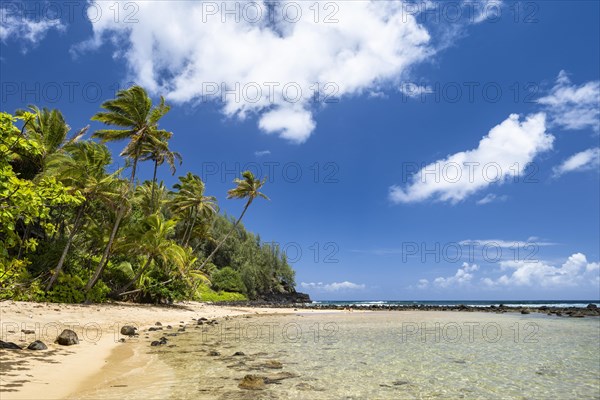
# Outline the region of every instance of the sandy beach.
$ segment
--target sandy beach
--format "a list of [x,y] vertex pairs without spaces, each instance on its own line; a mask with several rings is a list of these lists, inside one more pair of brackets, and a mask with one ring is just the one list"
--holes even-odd
[[[113,378],[136,368],[152,367],[160,371],[160,361],[139,350],[149,345],[141,340],[145,335],[143,331],[159,322],[165,327],[171,325],[174,331],[200,318],[219,319],[246,314],[292,314],[294,309],[224,307],[194,302],[181,303],[171,306],[157,306],[122,303],[82,305],[20,302],[6,301],[0,304],[1,340],[18,344],[25,350],[0,350],[0,394],[3,400],[14,399],[51,399],[72,398],[75,394],[93,390],[96,385],[105,385]],[[56,336],[64,329],[71,329],[77,333],[80,344],[65,347],[55,343]],[[129,338],[120,334],[120,328],[125,325],[137,326],[140,336]],[[25,349],[33,340],[40,340],[48,346],[47,350],[35,351]],[[35,331],[26,334],[22,331]]]

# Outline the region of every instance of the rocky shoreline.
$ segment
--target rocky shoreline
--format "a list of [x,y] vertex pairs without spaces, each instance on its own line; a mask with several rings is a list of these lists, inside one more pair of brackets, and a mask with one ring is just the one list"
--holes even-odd
[[519,307],[509,306],[501,304],[497,306],[493,305],[487,306],[470,306],[462,304],[456,305],[430,305],[418,304],[410,305],[388,304],[348,305],[323,304],[297,300],[306,300],[309,296],[301,293],[296,293],[288,298],[278,297],[274,301],[271,299],[263,299],[251,301],[231,302],[225,302],[214,304],[219,306],[236,307],[272,308],[271,307],[300,309],[311,310],[330,310],[341,311],[345,310],[380,311],[449,311],[472,312],[504,313],[511,312],[525,314],[537,313],[541,314],[579,318],[588,317],[600,317],[600,309],[594,304],[588,304],[586,308],[576,307],[555,307],[543,306]]

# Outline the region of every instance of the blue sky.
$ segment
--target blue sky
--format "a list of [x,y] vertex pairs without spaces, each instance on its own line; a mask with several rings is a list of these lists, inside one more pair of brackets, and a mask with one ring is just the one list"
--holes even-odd
[[[62,109],[74,130],[87,125],[101,103],[132,81],[144,85],[156,99],[162,94],[173,107],[161,125],[175,133],[171,146],[183,155],[182,171],[191,171],[205,178],[208,193],[217,196],[224,211],[237,216],[243,204],[224,198],[233,178],[245,167],[270,178],[265,190],[272,200],[253,203],[244,224],[266,241],[277,241],[284,247],[297,273],[298,289],[317,299],[599,299],[599,138],[600,4],[595,1],[479,1],[447,2],[288,2],[269,6],[264,3],[231,2],[228,15],[221,2],[3,2],[0,34],[1,110],[11,112],[30,103]],[[169,186],[175,181],[165,168],[159,173]],[[142,167],[141,178],[151,177],[150,165]]]

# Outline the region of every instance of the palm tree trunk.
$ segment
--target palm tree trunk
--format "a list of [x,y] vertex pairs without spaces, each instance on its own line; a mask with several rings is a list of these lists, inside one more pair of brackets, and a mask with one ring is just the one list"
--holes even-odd
[[[225,242],[233,232],[242,219],[253,199],[251,197],[246,204],[240,216],[226,235],[211,253],[204,261],[198,269],[198,270],[202,270],[205,266],[213,257],[219,249]],[[198,285],[198,284],[194,288],[194,293]]]
[[134,277],[133,279],[120,289],[118,291],[116,295],[118,296],[124,292],[128,289],[139,280],[144,271],[145,271],[150,264],[153,258],[149,256],[146,262],[143,267],[141,267]]
[[191,238],[193,231],[194,226],[197,218],[198,212],[198,210],[196,209],[193,216],[189,230],[187,237],[187,238],[185,241],[184,247],[187,247]]
[[[125,209],[122,205],[117,210],[117,214],[115,222],[108,242],[101,259],[91,279],[87,283],[85,288],[85,292],[88,293],[92,289],[99,279],[103,270],[108,262],[112,246],[117,234],[120,223],[123,217],[124,217]],[[134,159],[131,178],[130,179],[130,186],[134,188],[135,177],[137,166],[137,162],[138,160],[136,156]]]
[[83,214],[86,207],[85,201],[79,208],[74,224],[73,228],[70,234],[67,242],[63,250],[61,257],[49,282],[46,288],[46,292],[50,291],[58,277],[66,260],[67,255],[75,235],[79,228],[80,222],[82,219]]
[[156,179],[158,163],[158,161],[159,160],[155,159],[154,166],[153,178],[152,183],[151,199],[152,211],[155,212],[156,210],[154,206],[155,206],[154,197],[155,193]]
[[112,245],[116,237],[117,232],[125,210],[121,207],[119,207],[114,225],[110,235],[109,240],[106,246],[101,259],[93,275],[90,279],[86,285],[85,290],[86,293],[90,291],[98,281],[105,266],[108,262]]

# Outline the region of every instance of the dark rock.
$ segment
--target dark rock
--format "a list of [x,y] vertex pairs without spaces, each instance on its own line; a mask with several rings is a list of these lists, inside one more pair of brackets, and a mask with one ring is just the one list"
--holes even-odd
[[204,317],[201,317],[197,320],[200,321],[208,321],[208,319]]
[[521,314],[530,314],[530,311],[528,310],[521,310]]
[[172,326],[171,325],[167,325],[166,329],[172,329]]
[[150,331],[158,331],[164,329],[161,327],[151,327],[147,330]]
[[162,345],[162,343],[158,341],[153,341],[152,343],[151,341],[151,346],[158,346]]
[[21,332],[25,334],[35,334],[35,331],[34,330],[22,329]]
[[22,348],[16,344],[12,342],[5,342],[0,340],[0,349],[20,350],[22,350]]
[[245,356],[245,353],[240,351],[238,351],[234,353],[233,356]]
[[398,381],[396,381],[392,382],[392,385],[396,386],[400,386],[405,385],[410,383],[408,381],[404,381],[400,380]]
[[265,378],[261,376],[255,375],[246,375],[241,381],[238,386],[243,389],[252,390],[264,390],[266,385],[265,384]]
[[121,338],[120,337],[119,342],[124,343],[127,341],[123,338]]
[[127,326],[123,326],[120,331],[121,334],[127,336],[132,336],[136,335],[136,330],[137,328],[132,326],[126,325]]
[[33,342],[27,347],[27,349],[32,350],[46,350],[47,348],[47,347],[42,341],[38,340],[37,340]]
[[155,325],[158,326],[162,326],[162,323],[160,322],[156,322]]
[[216,356],[220,356],[221,354],[220,352],[216,351],[212,350],[214,351],[211,351],[209,352],[209,356],[216,357]]
[[586,308],[589,309],[596,309],[599,307],[595,304],[591,303],[589,304],[588,304]]
[[75,332],[69,329],[66,329],[62,331],[62,332],[56,339],[56,343],[57,343],[61,345],[68,346],[76,344],[80,343],[79,342],[77,335]]

